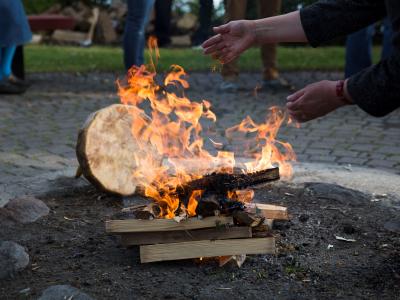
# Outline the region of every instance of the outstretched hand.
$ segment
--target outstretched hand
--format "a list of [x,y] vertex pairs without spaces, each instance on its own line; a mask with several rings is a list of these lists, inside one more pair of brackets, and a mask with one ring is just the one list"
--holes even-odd
[[218,27],[214,27],[214,32],[217,34],[206,41],[201,45],[204,49],[204,54],[210,54],[213,58],[217,59],[222,63],[228,63],[239,56],[243,52],[250,47],[256,42],[256,34],[254,22],[249,20],[240,20],[238,21],[232,21],[224,25]]
[[287,97],[288,102],[286,106],[291,117],[299,122],[305,122],[325,115],[338,108],[347,104],[349,102],[336,95],[336,82],[325,80],[318,82],[306,86],[306,87]]

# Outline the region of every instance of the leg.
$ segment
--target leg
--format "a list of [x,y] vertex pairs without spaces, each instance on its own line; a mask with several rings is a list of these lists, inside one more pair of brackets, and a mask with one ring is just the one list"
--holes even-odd
[[172,0],[156,0],[155,5],[156,18],[155,19],[155,34],[158,40],[158,43],[160,47],[168,45],[171,42],[170,37],[170,26],[171,18],[172,4]]
[[23,79],[21,80],[25,79],[24,59],[24,50],[23,45],[21,45],[17,47],[15,52],[14,57],[12,64],[12,73],[18,78]]
[[[226,11],[226,21],[228,22],[233,20],[244,19],[246,15],[247,0],[227,0]],[[225,80],[235,80],[239,74],[239,70],[237,66],[237,59],[222,66],[222,70],[221,73]]]
[[2,49],[2,53],[1,62],[2,60],[1,66],[1,70],[3,77],[9,77],[12,73],[12,68],[11,70],[12,63],[16,48],[16,46],[7,46],[9,47],[5,47]]
[[[264,69],[263,74],[263,80],[269,80],[278,79],[279,75],[277,67],[277,44],[269,44],[261,46],[261,53],[263,64]],[[279,14],[281,9],[281,0],[258,0],[259,10],[259,17],[264,18],[274,16]]]
[[147,0],[146,3],[145,19],[144,21],[143,34],[140,38],[139,48],[138,59],[139,64],[144,64],[144,56],[145,42],[146,44],[145,37],[145,31],[149,21],[150,14],[151,14],[154,3],[154,0]]
[[345,79],[351,76],[365,68],[369,67],[372,63],[372,55],[371,51],[372,45],[373,25],[370,26],[349,35],[346,41],[346,48]]
[[143,0],[128,0],[127,3],[128,7],[128,11],[126,19],[125,29],[124,36],[124,60],[125,68],[128,69],[134,65],[138,66],[143,64],[144,38],[145,28],[148,18],[148,14],[151,8],[153,1]]
[[17,78],[13,76],[11,68],[14,55],[16,47],[13,46],[6,47],[0,48],[0,94],[20,94],[25,92],[28,86],[24,81]]
[[392,39],[393,31],[391,23],[388,17],[386,17],[383,21],[384,28],[383,37],[383,46],[381,56],[382,59],[388,58],[387,57],[391,54],[392,50]]
[[211,22],[213,10],[213,1],[211,0],[200,0],[200,2],[199,21],[200,25],[198,29],[195,33],[193,37],[193,44],[195,45],[199,45],[202,43],[210,36]]

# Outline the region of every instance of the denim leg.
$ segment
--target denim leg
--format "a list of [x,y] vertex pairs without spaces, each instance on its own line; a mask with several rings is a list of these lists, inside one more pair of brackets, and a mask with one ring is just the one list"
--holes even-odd
[[365,68],[369,67],[372,63],[372,38],[374,27],[372,25],[351,34],[347,37],[346,46],[346,52],[345,75],[345,79],[351,76]]
[[[144,64],[144,56],[145,42],[146,44],[145,38],[145,34],[143,34],[140,39],[139,48],[142,51],[139,51],[138,56],[138,61],[141,63],[139,64]],[[144,31],[149,21],[149,19],[154,3],[155,0],[148,0],[146,4],[147,4],[145,16],[144,25]]]
[[16,48],[16,46],[10,46],[6,47],[3,47],[1,53],[1,70],[2,76],[7,77],[8,77],[11,75],[12,71],[11,66],[12,68],[12,63]]
[[388,17],[386,17],[383,21],[384,28],[383,37],[383,45],[382,49],[381,58],[384,59],[388,57],[391,54],[392,50],[392,39],[393,31],[391,23]]
[[144,63],[143,58],[144,44],[145,34],[145,30],[151,9],[155,0],[127,0],[128,11],[126,21],[124,36],[124,60],[125,68],[128,69],[134,65],[139,66]]

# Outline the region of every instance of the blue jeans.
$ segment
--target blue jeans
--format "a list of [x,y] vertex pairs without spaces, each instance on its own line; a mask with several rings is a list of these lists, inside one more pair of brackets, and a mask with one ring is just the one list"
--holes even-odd
[[[372,65],[372,39],[374,32],[374,25],[371,25],[359,31],[349,35],[346,42],[346,56],[345,75],[345,79]],[[381,56],[382,60],[383,59],[390,55],[392,49],[391,40],[393,31],[390,22],[388,18],[383,21],[384,25],[383,42],[383,46]]]
[[128,10],[126,20],[123,44],[124,52],[124,63],[127,70],[134,65],[139,66],[144,63],[145,30],[147,25],[150,13],[154,3],[154,0],[127,0],[127,4]]

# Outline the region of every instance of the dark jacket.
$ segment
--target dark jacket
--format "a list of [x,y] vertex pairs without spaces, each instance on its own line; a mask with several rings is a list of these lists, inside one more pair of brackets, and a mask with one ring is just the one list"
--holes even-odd
[[325,0],[316,3],[301,10],[300,13],[302,24],[309,42],[314,47],[337,36],[344,35],[354,32],[382,19],[388,15],[393,27],[393,50],[391,55],[386,59],[382,60],[376,65],[369,67],[349,78],[348,85],[348,90],[354,102],[365,111],[374,116],[383,116],[400,107],[400,0],[341,0],[333,1]]

